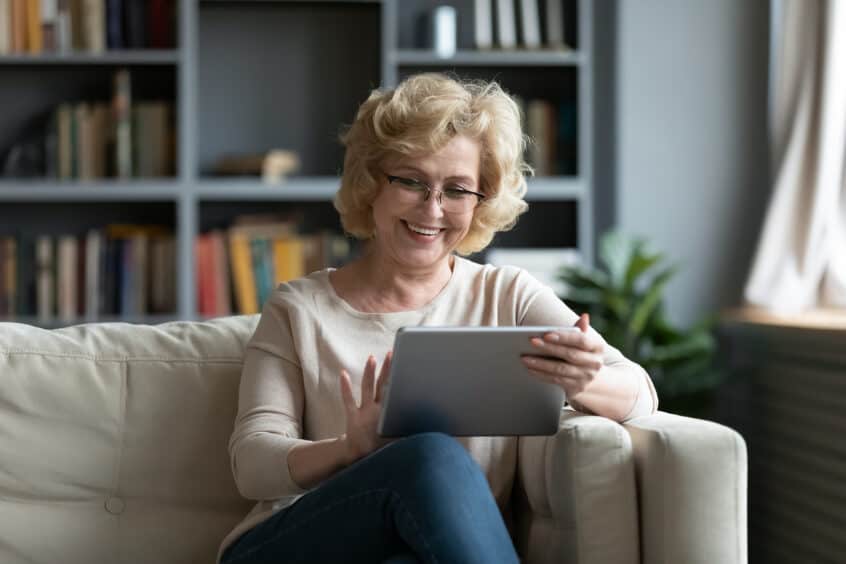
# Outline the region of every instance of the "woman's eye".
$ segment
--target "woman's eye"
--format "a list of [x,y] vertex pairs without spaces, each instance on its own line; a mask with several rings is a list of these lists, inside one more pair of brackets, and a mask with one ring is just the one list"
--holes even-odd
[[444,190],[444,194],[447,198],[452,199],[462,199],[470,195],[469,191],[459,188],[448,188]]

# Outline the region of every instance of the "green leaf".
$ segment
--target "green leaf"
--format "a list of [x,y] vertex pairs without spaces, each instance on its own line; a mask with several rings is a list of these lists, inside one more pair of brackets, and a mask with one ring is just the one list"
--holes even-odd
[[677,267],[671,266],[656,276],[648,290],[647,290],[641,303],[637,305],[629,323],[629,332],[635,335],[640,335],[650,316],[661,301],[664,288],[671,277],[676,273]]
[[684,360],[689,358],[711,353],[715,347],[715,342],[713,337],[709,333],[703,332],[698,332],[686,336],[680,340],[671,344],[654,346],[651,352],[650,361],[658,363],[666,363]]
[[648,254],[643,252],[643,245],[638,245],[635,250],[625,275],[624,288],[625,293],[631,293],[635,288],[638,277],[660,262],[665,257],[662,253]]
[[621,233],[612,231],[606,234],[601,238],[599,251],[600,257],[607,269],[610,277],[610,283],[614,288],[623,289],[625,281],[625,276],[636,246],[639,242],[626,237]]
[[602,304],[603,294],[600,290],[592,288],[588,288],[568,287],[565,291],[564,299],[581,304]]
[[560,272],[559,278],[569,286],[575,288],[586,288],[605,289],[608,285],[608,278],[602,271],[591,271],[573,267],[563,267]]

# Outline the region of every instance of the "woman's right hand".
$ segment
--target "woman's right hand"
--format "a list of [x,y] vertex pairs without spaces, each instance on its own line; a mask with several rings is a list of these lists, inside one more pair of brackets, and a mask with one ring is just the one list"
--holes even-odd
[[382,393],[389,376],[392,353],[389,351],[386,355],[377,380],[376,375],[377,360],[373,355],[369,356],[366,362],[361,385],[361,406],[357,405],[353,394],[352,385],[349,374],[346,370],[342,369],[340,378],[342,395],[346,413],[346,433],[344,439],[349,465],[391,441],[378,436],[377,428],[382,408]]

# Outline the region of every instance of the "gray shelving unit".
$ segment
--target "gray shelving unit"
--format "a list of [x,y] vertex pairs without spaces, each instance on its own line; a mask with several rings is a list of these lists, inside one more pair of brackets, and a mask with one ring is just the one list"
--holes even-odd
[[[270,211],[317,205],[319,216],[332,217],[331,205],[343,156],[336,136],[372,87],[392,85],[411,72],[439,70],[500,78],[508,91],[564,93],[578,100],[578,175],[532,178],[529,183],[530,210],[504,245],[577,246],[587,262],[591,262],[594,242],[592,180],[592,1],[572,0],[566,7],[577,14],[578,49],[566,51],[475,51],[467,44],[466,25],[459,28],[459,50],[453,59],[439,59],[430,51],[416,47],[410,34],[418,14],[432,5],[424,0],[285,1],[273,0],[178,0],[178,47],[173,50],[146,50],[0,57],[0,131],[14,123],[14,117],[62,100],[53,84],[68,81],[73,74],[110,76],[115,68],[126,67],[154,77],[166,73],[173,83],[174,106],[177,118],[177,165],[175,178],[122,181],[112,179],[84,182],[0,178],[0,236],[4,225],[25,222],[51,224],[55,234],[78,228],[100,216],[104,225],[118,209],[126,216],[160,214],[173,225],[178,244],[177,279],[177,309],[172,316],[154,316],[126,319],[135,323],[196,318],[194,239],[220,216],[259,209]],[[215,177],[210,171],[213,160],[228,151],[261,151],[276,147],[297,150],[303,164],[298,174],[279,185],[265,185],[258,180]],[[62,204],[92,208],[89,214],[71,214],[62,220]],[[472,0],[454,1],[462,20],[472,13]],[[20,101],[20,92],[30,94],[31,101]],[[39,325],[35,317],[18,320]]]

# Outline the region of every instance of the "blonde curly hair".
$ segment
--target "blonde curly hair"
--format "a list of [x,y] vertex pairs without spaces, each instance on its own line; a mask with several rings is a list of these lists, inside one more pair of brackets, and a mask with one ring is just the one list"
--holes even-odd
[[489,244],[496,232],[511,229],[528,206],[523,198],[526,191],[526,175],[533,172],[523,159],[527,138],[522,132],[519,108],[513,99],[495,82],[457,80],[436,72],[411,76],[392,90],[374,90],[360,107],[354,121],[340,137],[346,150],[341,185],[333,201],[345,231],[360,239],[371,239],[375,230],[371,207],[380,190],[380,165],[390,157],[424,155],[437,152],[460,134],[480,143],[480,189],[487,196],[475,210],[470,230],[456,248],[457,252],[465,255],[482,250]]

